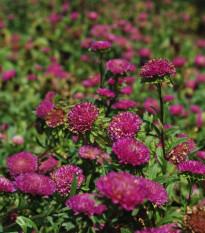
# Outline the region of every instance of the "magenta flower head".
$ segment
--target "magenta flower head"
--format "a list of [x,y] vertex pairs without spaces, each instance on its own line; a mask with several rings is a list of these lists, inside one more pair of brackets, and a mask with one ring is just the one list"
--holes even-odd
[[40,174],[41,173],[44,174],[49,172],[54,168],[58,166],[59,162],[59,161],[54,158],[55,157],[49,156],[50,157],[46,160],[42,162],[41,163],[38,170]]
[[174,100],[175,98],[175,96],[173,95],[165,95],[163,98],[164,102],[169,102]]
[[110,90],[106,88],[100,88],[97,90],[97,94],[101,95],[102,96],[106,96],[108,98],[114,98],[115,96],[115,92]]
[[187,160],[189,161],[185,161],[179,164],[178,167],[179,172],[189,173],[194,174],[205,175],[205,166],[202,162],[191,160]]
[[129,112],[122,112],[124,113],[120,113],[114,116],[107,129],[109,135],[113,141],[123,138],[132,138],[135,136],[136,132],[140,130],[140,127],[143,122],[139,117],[133,113]]
[[113,104],[113,108],[116,109],[126,110],[130,108],[134,108],[136,105],[136,104],[133,100],[125,99],[120,99],[122,100],[118,100]]
[[48,91],[44,99],[49,101],[53,101],[53,100],[56,95],[57,94],[53,91],[49,91],[49,93]]
[[205,56],[201,54],[198,54],[195,58],[194,63],[195,61],[196,66],[201,67],[205,67]]
[[205,151],[197,151],[196,154],[200,159],[205,160]]
[[6,81],[12,79],[13,79],[16,74],[16,71],[14,70],[8,70],[3,73],[2,74],[2,81]]
[[171,105],[169,108],[170,113],[173,115],[181,115],[184,109],[182,105],[178,104],[174,104],[176,105]]
[[155,110],[151,107],[154,107],[158,112],[159,110],[159,104],[157,100],[151,97],[149,97],[145,100],[144,105],[145,111],[146,109],[149,113],[156,114]]
[[90,217],[95,214],[100,215],[106,210],[107,210],[107,207],[105,205],[101,204],[97,204],[97,200],[93,199],[96,196],[100,196],[96,194],[85,193],[83,194],[78,194],[73,196],[66,201],[66,206],[70,207],[75,213],[75,215],[81,214],[81,213]]
[[55,183],[49,177],[36,173],[25,173],[16,177],[14,182],[16,187],[22,191],[24,193],[29,193],[33,195],[52,195],[55,191],[56,190]]
[[196,105],[191,105],[190,108],[191,111],[195,113],[200,113],[201,111],[200,106]]
[[182,57],[178,57],[173,60],[173,65],[177,67],[181,67],[185,65],[184,64],[188,61],[184,58]]
[[112,149],[117,156],[120,161],[119,162],[119,163],[130,164],[134,166],[139,165],[140,165],[149,161],[150,157],[150,153],[147,147],[145,146],[140,142],[135,139],[131,138],[123,138],[114,142]]
[[78,183],[77,188],[79,189],[82,183],[84,182],[85,178],[83,174],[83,170],[78,167],[73,165],[64,165],[55,170],[51,176],[51,177],[53,180],[55,182],[57,191],[62,195],[66,195],[66,196],[70,193],[71,185],[73,179],[75,174],[77,175],[76,179]]
[[120,90],[120,92],[122,92],[124,94],[128,95],[132,94],[133,90],[134,89],[130,86],[124,86],[126,87],[122,87]]
[[87,159],[95,160],[100,157],[101,150],[98,148],[91,145],[83,145],[79,150],[79,157]]
[[164,59],[159,58],[157,59],[153,59],[149,61],[141,68],[140,72],[140,76],[143,77],[142,82],[148,83],[150,82],[159,83],[165,81],[169,82],[168,83],[172,82],[170,80],[170,75],[174,75],[176,74],[176,70],[173,64]]
[[20,135],[16,135],[12,137],[12,142],[17,145],[24,144],[24,140],[22,136]]
[[75,106],[69,113],[67,120],[68,124],[68,129],[72,132],[76,134],[80,134],[79,133],[83,134],[87,131],[91,131],[93,122],[96,120],[99,114],[99,110],[96,105],[95,105],[91,102],[87,101],[76,105]]
[[9,157],[8,156],[6,160],[8,168],[8,169],[10,173],[12,176],[16,176],[22,173],[28,173],[37,171],[38,166],[38,162],[37,157],[32,154],[33,153],[25,152],[21,152],[16,154],[15,154]]
[[149,58],[151,55],[151,50],[147,48],[141,48],[140,50],[139,48],[139,53],[140,57],[147,58]]
[[97,190],[101,192],[103,196],[107,197],[107,198],[111,199],[114,204],[119,204],[121,208],[125,209],[126,210],[134,210],[136,205],[141,204],[145,199],[146,198],[144,190],[144,185],[143,181],[137,179],[137,177],[125,172],[111,172],[106,175],[102,177],[97,180],[96,185]]
[[179,226],[178,225],[177,223],[174,223],[165,225],[155,228],[149,228],[141,230],[135,231],[135,233],[179,233],[183,232],[179,229],[174,229]]
[[39,118],[44,119],[46,119],[48,113],[52,111],[51,110],[55,107],[55,104],[52,102],[48,100],[43,100],[45,101],[41,102],[36,109],[36,114]]
[[128,72],[134,72],[136,68],[135,67],[134,65],[129,62],[125,59],[112,59],[107,62],[106,63],[106,69],[111,72],[114,74],[112,75],[122,75],[127,73]]
[[1,191],[6,192],[12,192],[16,191],[16,189],[14,185],[14,182],[9,180],[9,179],[0,176],[0,193]]
[[53,109],[49,112],[48,113],[46,119],[46,123],[48,127],[50,127],[54,128],[61,125],[65,124],[66,120],[66,113],[63,109],[59,108],[51,108]]
[[89,12],[87,14],[88,19],[93,20],[97,20],[99,16],[97,12],[93,11]]
[[101,41],[94,42],[91,44],[91,48],[93,51],[100,52],[105,52],[109,51],[112,45],[109,41],[99,40]]
[[166,203],[168,202],[168,196],[166,191],[164,187],[160,184],[154,181],[147,179],[139,177],[136,178],[144,182],[144,189],[146,193],[147,199],[155,204],[160,207]]

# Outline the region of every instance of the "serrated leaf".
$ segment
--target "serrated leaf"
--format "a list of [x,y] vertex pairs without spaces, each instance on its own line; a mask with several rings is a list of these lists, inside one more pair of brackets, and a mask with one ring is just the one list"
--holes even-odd
[[158,171],[158,164],[157,163],[153,165],[149,170],[149,179],[152,180],[156,178]]

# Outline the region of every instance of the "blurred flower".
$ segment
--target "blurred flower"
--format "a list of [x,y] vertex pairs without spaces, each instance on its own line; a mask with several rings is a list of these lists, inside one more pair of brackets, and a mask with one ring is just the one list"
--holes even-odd
[[31,75],[33,74],[27,76],[28,81],[29,80],[36,80],[37,78],[37,76],[35,75]]
[[194,61],[196,65],[200,67],[204,67],[205,65],[205,56],[201,54],[197,54],[199,55],[195,56],[195,60]]
[[126,84],[130,84],[135,82],[135,78],[133,77],[125,77],[125,80]]
[[79,156],[82,158],[90,159],[93,160],[97,160],[95,159],[99,158],[101,151],[100,149],[91,145],[83,145],[79,150]]
[[48,113],[46,117],[46,123],[48,127],[50,127],[54,128],[61,125],[65,124],[66,120],[66,113],[63,109],[59,108],[51,108],[53,109],[49,112]]
[[113,104],[113,108],[115,109],[119,109],[126,110],[130,108],[134,108],[136,105],[136,104],[133,100],[125,99],[120,99],[122,100],[118,100]]
[[104,163],[103,159],[104,161],[105,159],[107,163],[110,163],[111,162],[111,158],[109,154],[105,152],[99,155],[101,156],[97,159],[97,163],[101,164],[102,166]]
[[64,11],[68,11],[70,8],[70,3],[68,2],[64,2],[62,6],[62,10]]
[[69,113],[67,121],[68,123],[68,129],[72,132],[76,134],[82,133],[83,134],[87,131],[91,131],[93,122],[96,120],[99,114],[99,110],[96,105],[95,105],[91,102],[87,101],[76,105],[75,106]]
[[151,107],[154,107],[158,112],[159,110],[159,106],[158,101],[151,97],[147,98],[144,102],[144,106],[145,110],[147,110],[149,113],[156,114],[155,110]]
[[151,50],[147,48],[143,48],[139,49],[139,55],[144,58],[149,58],[151,55]]
[[79,16],[79,12],[71,12],[70,14],[70,18],[72,21],[76,20]]
[[135,176],[125,172],[111,172],[106,175],[102,177],[97,180],[96,185],[97,190],[101,192],[103,196],[107,197],[107,198],[111,199],[114,204],[119,204],[121,208],[128,210],[134,210],[137,204],[138,205],[145,201],[145,197],[146,198],[144,190],[144,183],[137,179]]
[[86,49],[90,48],[93,41],[93,39],[88,37],[89,38],[87,38],[82,41],[81,42],[81,46]]
[[93,42],[91,45],[91,49],[94,51],[103,51],[101,52],[106,51],[110,48],[111,48],[112,44],[108,41],[107,41],[99,40],[101,41]]
[[59,163],[60,162],[53,157],[54,156],[49,156],[48,159],[47,159],[44,161],[40,163],[38,171],[43,174],[50,172],[53,168],[57,167]]
[[150,154],[148,148],[145,146],[140,142],[135,139],[131,138],[123,138],[118,140],[113,144],[112,149],[117,156],[119,160],[119,163],[129,164],[133,164],[131,165],[134,166],[142,164],[148,162],[150,158]]
[[175,227],[179,226],[178,225],[177,223],[173,223],[171,224],[163,225],[159,227],[155,228],[148,228],[141,230],[135,231],[135,233],[178,233],[183,232],[179,229],[175,229]]
[[44,99],[49,101],[53,101],[53,100],[56,95],[57,94],[53,91],[48,91],[46,94]]
[[34,173],[25,173],[16,177],[14,182],[16,187],[22,191],[24,193],[29,193],[33,195],[51,195],[55,192],[56,188],[55,187],[55,183],[48,177],[40,174]]
[[93,20],[97,20],[99,16],[97,12],[93,11],[89,12],[87,14],[88,19]]
[[37,157],[32,154],[33,153],[25,152],[22,152],[18,153],[6,158],[6,160],[8,168],[9,171],[12,176],[16,176],[22,173],[27,173],[34,172],[37,170],[38,166],[38,161]]
[[194,206],[191,208],[187,208],[187,211],[185,217],[184,215],[184,220],[183,224],[185,227],[185,232],[190,232],[203,233],[205,228],[205,208],[203,207],[198,206]]
[[24,144],[24,140],[22,136],[20,135],[16,135],[12,137],[12,141],[13,143],[18,145],[23,144]]
[[39,65],[36,65],[33,67],[37,70],[42,71],[43,70],[43,66]]
[[128,95],[132,94],[133,90],[134,89],[130,86],[124,86],[126,87],[122,87],[120,90],[120,92],[122,92],[124,94]]
[[73,196],[66,201],[66,206],[70,207],[75,213],[75,215],[81,214],[81,213],[90,217],[95,214],[100,215],[106,210],[107,210],[107,207],[105,205],[101,204],[97,204],[98,201],[92,198],[99,195],[95,194],[85,193],[82,194],[78,194]]
[[157,59],[153,59],[149,61],[141,68],[140,72],[140,76],[146,78],[163,77],[167,75],[174,75],[176,74],[176,70],[173,64],[164,59],[159,58]]
[[70,194],[71,184],[72,182],[75,174],[77,175],[76,179],[78,184],[77,186],[78,190],[83,182],[84,182],[85,178],[83,174],[82,175],[83,171],[79,167],[72,165],[64,165],[55,170],[51,176],[51,177],[53,180],[55,182],[57,191],[62,195],[64,195],[68,196],[69,192]]
[[178,167],[179,172],[188,172],[194,174],[198,174],[205,175],[205,166],[202,162],[191,160],[187,160],[189,161],[185,161],[179,164]]
[[178,115],[182,114],[183,110],[184,110],[183,106],[179,104],[174,104],[176,105],[171,105],[169,108],[170,113],[173,115]]
[[184,64],[188,61],[184,58],[182,57],[178,57],[173,60],[173,65],[177,67],[181,67],[185,65]]
[[110,90],[106,88],[100,88],[97,90],[97,94],[102,95],[100,96],[105,96],[109,98],[114,98],[115,96],[115,92]]
[[201,127],[205,125],[205,112],[198,112],[197,115],[196,125],[199,127]]
[[197,151],[196,154],[200,159],[205,160],[205,151]]
[[197,113],[201,112],[200,106],[196,105],[191,105],[190,108],[191,111],[195,113]]
[[101,37],[105,36],[108,31],[108,28],[104,25],[97,24],[93,26],[91,30],[91,32],[92,36],[97,37]]
[[12,192],[16,191],[16,188],[14,186],[14,182],[9,180],[9,179],[0,176],[0,191],[7,192]]
[[8,70],[2,73],[2,81],[6,81],[12,79],[13,79],[16,74],[16,71],[12,69],[13,70]]
[[175,97],[174,95],[165,95],[163,98],[164,102],[167,102],[172,101],[176,98]]
[[107,70],[112,72],[115,75],[122,75],[128,72],[134,72],[136,68],[135,67],[135,66],[131,64],[131,63],[124,59],[112,59],[107,62],[106,61],[106,66]]
[[205,40],[198,40],[197,43],[196,43],[199,48],[205,48]]
[[55,106],[55,104],[54,103],[50,101],[45,99],[45,100],[38,105],[36,109],[36,114],[39,118],[46,119],[47,116],[50,111],[51,113],[51,111]]
[[192,90],[196,89],[197,85],[197,84],[196,80],[191,80],[191,79],[187,81],[185,85],[187,88],[191,88]]
[[139,117],[133,113],[129,112],[124,112],[118,114],[113,117],[112,116],[112,120],[109,125],[107,129],[108,133],[112,140],[115,140],[113,141],[123,138],[131,138],[135,136],[137,131],[141,130],[140,129],[140,127],[143,122]]
[[4,21],[0,21],[0,29],[4,28],[5,26],[5,25]]
[[83,99],[84,98],[84,94],[80,92],[78,92],[74,94],[73,97],[75,99]]
[[205,81],[205,74],[203,73],[198,73],[196,76],[197,82],[200,83],[204,83]]

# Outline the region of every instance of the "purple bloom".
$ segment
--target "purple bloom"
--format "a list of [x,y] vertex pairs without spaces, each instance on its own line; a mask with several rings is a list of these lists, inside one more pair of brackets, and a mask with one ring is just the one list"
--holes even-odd
[[115,92],[110,90],[106,88],[99,88],[97,91],[98,94],[102,96],[105,96],[109,98],[114,98],[115,96]]
[[75,213],[75,215],[77,215],[81,213],[90,217],[95,214],[100,215],[106,210],[107,210],[107,207],[105,205],[101,204],[97,204],[97,200],[96,200],[92,198],[99,195],[96,194],[85,193],[83,194],[78,194],[73,196],[66,201],[66,206],[70,207]]
[[173,60],[173,65],[177,67],[181,67],[188,61],[184,58],[182,57],[178,57]]
[[140,76],[146,78],[163,77],[167,75],[174,75],[176,74],[176,70],[173,64],[164,59],[158,58],[160,59],[153,59],[149,61],[142,67],[140,72]]
[[205,65],[205,56],[201,54],[198,54],[195,58],[194,62],[195,62],[196,65],[200,67],[204,67]]
[[114,143],[112,148],[114,152],[117,156],[120,161],[118,162],[120,163],[131,164],[134,166],[142,164],[148,162],[150,158],[150,154],[148,148],[145,146],[140,142],[135,139],[131,138],[123,138],[121,139],[120,139],[115,142]]
[[79,150],[79,155],[82,159],[83,158],[94,160],[97,158],[99,158],[101,151],[99,148],[89,145],[83,145]]
[[199,106],[197,105],[191,105],[190,108],[191,111],[195,113],[197,113],[201,112],[201,110]]
[[15,74],[16,76],[16,71],[14,70],[8,70],[3,73],[2,74],[2,81],[6,81],[11,79],[14,78]]
[[63,109],[59,108],[51,108],[53,109],[49,112],[48,113],[46,119],[46,123],[48,127],[50,127],[54,128],[61,125],[65,124],[66,120],[66,113]]
[[52,111],[51,110],[55,107],[55,104],[52,102],[48,100],[43,100],[45,101],[41,102],[36,109],[36,113],[39,118],[46,119],[48,113]]
[[182,231],[178,229],[176,229],[174,228],[178,226],[178,224],[176,223],[171,223],[173,224],[169,224],[161,226],[157,228],[149,228],[141,230],[135,231],[135,233],[179,233]]
[[13,181],[11,181],[8,179],[4,177],[1,177],[0,175],[0,191],[8,192],[12,192],[16,191],[16,187],[15,189],[14,185]]
[[16,177],[14,182],[18,189],[19,189],[24,193],[29,193],[33,195],[52,195],[55,191],[56,190],[55,183],[48,177],[40,174],[34,173],[25,173]]
[[174,95],[165,95],[163,98],[164,101],[166,102],[173,101],[175,99]]
[[126,77],[125,80],[126,84],[130,84],[134,82],[135,80],[135,78],[130,76],[131,77]]
[[106,160],[107,163],[110,163],[111,162],[111,158],[109,154],[105,152],[99,155],[101,156],[97,159],[97,163],[102,164],[100,165],[104,164],[103,159]]
[[28,75],[27,79],[30,80],[36,80],[37,78],[37,76],[33,74],[29,75]]
[[146,197],[145,195],[143,181],[139,180],[134,176],[128,173],[124,172],[111,172],[106,175],[102,177],[97,180],[96,185],[97,190],[101,192],[103,196],[107,197],[107,198],[111,199],[114,204],[119,204],[121,208],[123,208],[127,210],[134,210],[136,205],[140,204],[144,201]]
[[170,113],[173,115],[179,115],[183,112],[183,108],[184,109],[182,105],[178,104],[174,105],[171,105],[169,108]]
[[59,161],[54,158],[55,157],[49,156],[50,157],[46,160],[42,162],[41,163],[38,170],[40,174],[41,173],[44,174],[51,171],[52,169],[58,166],[59,162]]
[[49,91],[49,93],[48,91],[44,99],[44,100],[53,101],[53,100],[56,95],[57,94],[53,91]]
[[76,134],[82,133],[83,134],[87,131],[91,131],[93,122],[96,120],[99,114],[99,109],[91,102],[87,101],[76,105],[75,106],[69,113],[67,121],[68,123],[68,129],[72,132]]
[[205,160],[205,151],[197,151],[196,153],[198,157],[202,159],[203,160]]
[[140,130],[140,127],[143,122],[144,121],[140,120],[139,116],[135,115],[134,113],[128,112],[122,112],[124,113],[120,113],[114,116],[107,129],[108,131],[108,133],[112,140],[117,140],[121,138],[131,138],[135,136],[136,132]]
[[77,175],[76,179],[78,183],[77,188],[79,189],[82,183],[84,182],[85,178],[83,174],[82,175],[83,171],[79,167],[72,165],[64,165],[55,170],[51,177],[53,180],[55,182],[57,191],[63,195],[65,194],[66,196],[70,193],[71,185],[73,179],[75,174],[77,174]]
[[159,105],[157,100],[151,97],[147,98],[144,102],[144,107],[149,113],[156,114],[155,110],[151,107],[154,107],[158,112],[159,110]]
[[115,75],[122,75],[128,72],[134,72],[136,68],[135,67],[135,66],[126,60],[124,59],[112,59],[107,62],[106,61],[106,66],[107,70],[112,72]]
[[24,142],[24,140],[22,136],[20,135],[16,135],[12,137],[12,142],[17,145],[23,144]]
[[178,165],[178,170],[181,172],[188,172],[194,174],[198,174],[205,175],[205,165],[201,162],[192,160],[188,160],[188,161],[183,162]]
[[122,87],[120,90],[123,94],[130,95],[133,91],[132,87],[130,86],[124,86],[126,87]]
[[151,50],[147,48],[143,48],[139,49],[139,55],[144,58],[149,58],[151,55]]
[[8,168],[9,171],[12,176],[16,176],[22,173],[28,173],[37,171],[38,166],[38,162],[37,157],[32,154],[33,153],[25,152],[21,152],[16,154],[15,154],[11,156],[6,159]]
[[136,104],[133,100],[125,99],[121,99],[123,100],[119,100],[114,103],[113,106],[114,109],[118,109],[127,110],[129,108],[133,108],[137,105]]
[[137,178],[139,180],[144,182],[144,188],[146,193],[147,199],[155,204],[160,207],[166,203],[168,202],[168,196],[166,191],[164,187],[160,184],[154,181],[147,179],[139,177]]
[[99,16],[97,12],[93,11],[89,12],[87,14],[88,19],[92,20],[96,20]]
[[91,45],[91,47],[93,51],[104,51],[109,49],[112,45],[109,41],[105,41],[102,40],[95,42],[94,41]]

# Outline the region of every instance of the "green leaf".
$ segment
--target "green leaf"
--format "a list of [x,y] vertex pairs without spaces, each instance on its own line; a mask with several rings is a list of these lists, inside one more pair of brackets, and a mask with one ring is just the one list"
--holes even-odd
[[165,224],[172,223],[175,221],[173,220],[180,219],[183,217],[183,214],[179,212],[173,212],[169,214],[164,218],[162,219],[156,224],[156,227],[158,227]]
[[93,143],[94,143],[94,138],[92,134],[90,134],[89,138],[90,136],[90,142]]
[[123,233],[130,233],[130,231],[128,229],[124,228],[120,228],[120,232]]
[[167,148],[167,153],[169,153],[173,148],[182,143],[187,141],[189,138],[187,137],[182,137],[184,138],[179,138],[169,145],[168,150]]
[[135,210],[132,211],[132,216],[136,216],[138,214],[139,210],[138,206],[137,208],[136,206]]
[[86,180],[86,188],[89,188],[90,181],[92,177],[92,174],[89,174]]
[[65,226],[66,231],[68,231],[76,227],[75,226],[72,222],[65,222],[67,223],[63,223],[64,228]]
[[149,170],[149,179],[152,180],[156,178],[158,171],[158,163],[154,164]]
[[165,177],[167,176],[165,175],[157,177],[153,180],[161,184],[167,183],[171,184],[169,183],[176,183],[174,182],[181,180],[175,175],[169,177]]
[[69,197],[73,197],[71,196],[75,195],[78,183],[76,179],[77,178],[77,174],[75,172],[71,185],[71,190],[69,196]]
[[33,228],[35,231],[37,233],[39,232],[37,227],[35,223],[30,219],[23,216],[19,216],[19,218],[18,216],[16,220],[17,224],[18,224],[20,225],[24,232],[25,233],[27,233],[27,227]]

